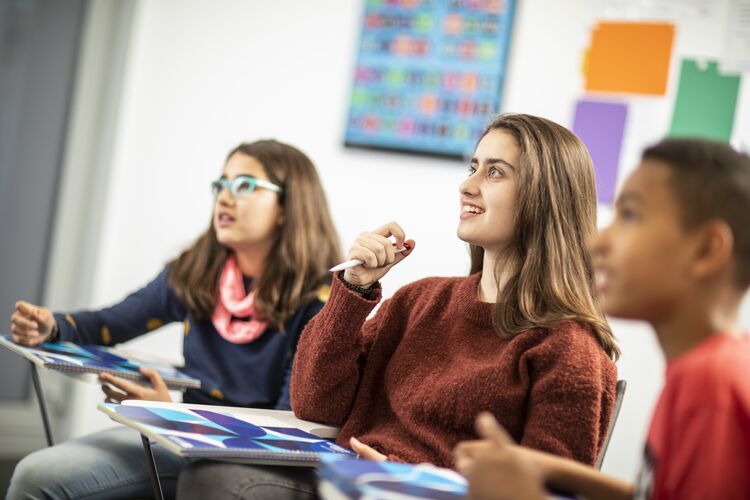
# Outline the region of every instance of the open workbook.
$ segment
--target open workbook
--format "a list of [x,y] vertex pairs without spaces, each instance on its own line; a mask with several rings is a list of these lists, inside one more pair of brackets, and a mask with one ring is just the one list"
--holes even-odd
[[[454,470],[426,464],[412,464],[389,462],[380,462],[325,456],[317,470],[319,496],[325,500],[357,499],[362,500],[420,500],[424,499],[437,500],[457,500],[465,498],[468,492],[467,480]],[[545,500],[575,500],[575,497],[553,492],[548,492]]]
[[465,498],[467,494],[467,484],[465,479],[455,471],[426,464],[415,465],[391,462],[380,462],[333,457],[325,457],[316,471],[319,478],[318,489],[321,498],[328,500],[359,499],[396,499],[403,500],[410,499],[457,500]]
[[[354,453],[321,436],[336,436],[336,428],[297,419],[290,412],[246,409],[241,408],[142,401],[126,401],[122,404],[99,403],[98,408],[116,421],[134,429],[180,456],[196,458],[208,458],[274,465],[314,466],[325,456],[355,457]],[[317,435],[309,432],[317,430]]]
[[45,342],[33,347],[28,347],[15,343],[8,335],[1,335],[0,344],[8,349],[42,367],[70,374],[92,373],[97,374],[104,372],[120,377],[132,380],[145,382],[146,378],[138,371],[141,366],[155,370],[160,374],[169,388],[175,390],[190,388],[200,388],[201,381],[191,377],[170,365],[127,359],[114,353],[108,348],[103,346],[83,344],[76,344],[64,341],[56,342]]

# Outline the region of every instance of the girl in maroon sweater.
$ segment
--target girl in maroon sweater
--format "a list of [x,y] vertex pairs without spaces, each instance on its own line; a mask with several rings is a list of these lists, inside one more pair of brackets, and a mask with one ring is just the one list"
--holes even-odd
[[[471,161],[468,178],[460,185],[458,238],[469,243],[472,263],[470,277],[428,278],[406,286],[385,302],[371,320],[366,319],[381,298],[380,278],[414,251],[415,244],[394,221],[370,233],[362,233],[349,251],[348,259],[360,259],[364,264],[336,275],[327,306],[306,326],[299,343],[291,384],[291,406],[299,418],[341,426],[338,443],[350,446],[365,458],[429,463],[453,467],[452,449],[459,441],[474,438],[473,421],[480,411],[490,411],[518,443],[593,465],[603,443],[614,404],[617,346],[591,291],[592,271],[585,241],[596,231],[596,195],[592,162],[585,147],[572,132],[550,121],[529,115],[501,115],[485,130]],[[179,492],[189,497],[233,495],[240,497],[267,493],[275,498],[314,492],[314,476],[308,471],[198,462],[181,475]]]

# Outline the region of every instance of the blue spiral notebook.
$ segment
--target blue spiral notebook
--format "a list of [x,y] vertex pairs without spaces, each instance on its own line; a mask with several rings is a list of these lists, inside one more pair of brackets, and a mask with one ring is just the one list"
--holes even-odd
[[467,485],[465,479],[455,471],[426,464],[413,465],[402,463],[344,459],[333,457],[325,457],[317,470],[319,478],[319,495],[325,499],[426,499],[449,500],[463,499],[467,493]]
[[127,379],[146,382],[146,378],[139,371],[140,365],[154,370],[160,374],[170,389],[201,388],[201,381],[191,377],[177,369],[168,365],[130,360],[113,353],[106,347],[96,345],[78,344],[63,341],[57,342],[45,342],[33,347],[28,347],[17,344],[7,335],[1,335],[0,344],[8,349],[42,367],[69,373],[91,373],[98,374],[104,372]]
[[[434,466],[429,464],[410,464],[390,462],[379,462],[333,457],[325,457],[318,468],[317,473],[319,477],[318,490],[320,497],[326,500],[358,499],[363,500],[413,500],[422,499],[445,500],[456,500],[465,498],[468,492],[468,486],[465,478],[453,470]],[[576,497],[549,491],[545,500],[575,500]]]
[[314,466],[325,456],[355,457],[354,453],[328,440],[294,427],[274,417],[248,414],[239,410],[235,413],[223,406],[220,412],[177,403],[170,404],[139,402],[139,405],[99,403],[98,408],[114,420],[134,429],[180,456],[198,458],[208,458],[274,465]]

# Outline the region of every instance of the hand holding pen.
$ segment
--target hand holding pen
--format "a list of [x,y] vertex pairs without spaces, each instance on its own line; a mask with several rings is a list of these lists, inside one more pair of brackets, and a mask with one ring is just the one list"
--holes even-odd
[[[395,265],[399,263],[413,251],[415,244],[414,240],[406,240],[404,231],[396,222],[390,222],[371,232],[362,232],[348,252],[349,261],[333,268],[332,271],[345,269],[343,279],[354,285],[367,288],[380,279]],[[388,238],[391,237],[395,238],[395,242]],[[360,263],[351,262],[355,260]]]

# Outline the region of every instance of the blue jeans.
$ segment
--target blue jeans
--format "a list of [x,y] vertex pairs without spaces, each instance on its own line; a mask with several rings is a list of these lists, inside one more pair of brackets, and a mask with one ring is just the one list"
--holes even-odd
[[226,463],[215,461],[199,460],[190,464],[180,477],[177,493],[178,500],[218,500],[222,499],[241,500],[312,500],[317,499],[316,477],[315,470],[309,467],[243,465],[238,463]]
[[[26,456],[15,468],[7,494],[7,500],[36,499],[105,499],[153,497],[150,474],[140,435],[134,430],[123,427],[104,431],[69,440],[55,446],[39,450]],[[174,454],[157,444],[152,446],[165,498],[174,498],[178,475],[190,462]]]

